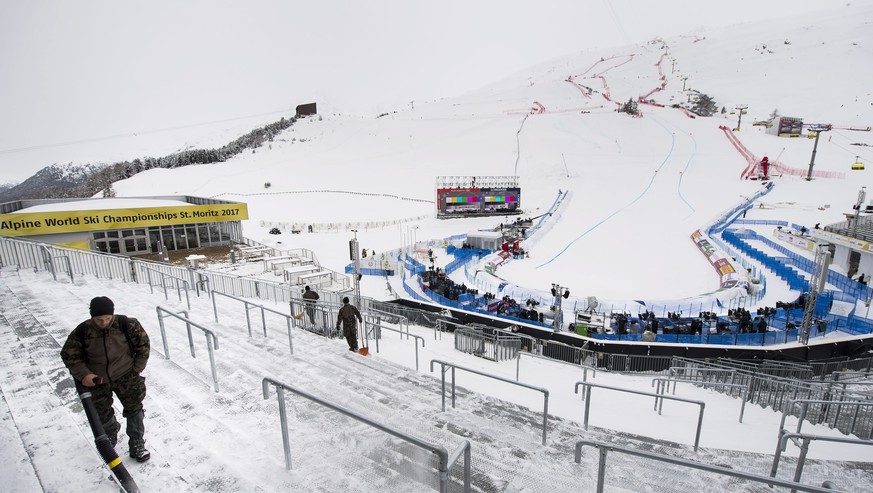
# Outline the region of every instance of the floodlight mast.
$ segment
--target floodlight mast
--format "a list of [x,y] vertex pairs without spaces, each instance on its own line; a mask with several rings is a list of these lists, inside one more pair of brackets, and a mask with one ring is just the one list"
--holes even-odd
[[354,292],[355,302],[357,306],[361,306],[360,293],[360,254],[359,245],[357,237],[357,229],[350,230],[354,233],[354,238],[350,242],[351,255],[353,262]]
[[852,222],[853,226],[852,234],[853,238],[857,238],[857,230],[858,224],[860,217],[860,211],[866,198],[866,186],[862,186],[859,192],[857,201],[853,208],[855,212]]
[[562,298],[569,298],[569,290],[559,284],[553,283],[551,292],[552,292],[554,298],[553,302],[554,314],[553,326],[555,331],[561,331],[563,324]]
[[832,129],[832,124],[813,124],[809,126],[809,130],[816,132],[814,147],[812,152],[811,159],[809,166],[808,174],[806,178],[807,181],[811,181],[814,164],[817,151],[817,147],[821,133]]
[[809,287],[804,308],[803,316],[799,338],[799,342],[804,345],[808,345],[818,294],[824,291],[828,272],[832,257],[827,243],[818,243],[816,247],[815,263],[812,274],[809,281]]

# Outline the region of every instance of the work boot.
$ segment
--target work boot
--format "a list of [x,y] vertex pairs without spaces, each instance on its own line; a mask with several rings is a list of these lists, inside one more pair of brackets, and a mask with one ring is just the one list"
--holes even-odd
[[150,460],[150,453],[145,447],[144,441],[140,442],[132,442],[130,445],[130,457],[140,462],[144,462]]
[[127,418],[127,432],[129,439],[130,457],[135,459],[139,462],[144,462],[150,459],[150,452],[145,448],[144,429],[144,413],[141,409],[138,413]]
[[120,429],[120,425],[114,417],[108,422],[103,424],[104,432],[113,448],[117,443],[118,433]]

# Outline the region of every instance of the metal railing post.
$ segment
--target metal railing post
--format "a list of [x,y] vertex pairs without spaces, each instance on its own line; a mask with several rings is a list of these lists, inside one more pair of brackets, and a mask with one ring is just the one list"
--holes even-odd
[[[281,430],[285,460],[285,466],[286,470],[292,470],[292,464],[290,450],[290,442],[287,421],[286,406],[284,392],[284,387],[279,385],[277,388],[277,392]],[[265,400],[269,398],[269,383],[268,379],[263,379],[262,383],[263,397]]]
[[191,332],[191,326],[196,327],[204,332],[206,339],[210,362],[211,371],[214,385],[214,391],[219,393],[219,387],[217,373],[217,369],[214,357],[214,350],[219,349],[219,344],[217,336],[209,329],[202,326],[190,320],[186,311],[181,311],[185,316],[172,312],[160,306],[156,306],[156,310],[161,330],[165,353],[165,358],[169,360],[169,353],[166,335],[163,320],[164,316],[171,316],[185,322],[188,334],[192,357],[196,357],[194,350],[193,338]]
[[598,471],[598,480],[597,491],[602,493],[605,479],[606,455],[602,452],[606,450],[613,452],[621,453],[640,458],[648,459],[689,468],[741,479],[758,483],[815,493],[825,493],[832,491],[826,487],[818,487],[756,474],[743,472],[720,466],[709,465],[686,459],[604,443],[586,440],[576,442],[574,457],[577,464],[581,463],[581,448],[586,445],[594,447],[600,451],[601,462]]
[[285,318],[288,330],[289,346],[290,353],[294,354],[292,331],[292,316],[288,314],[281,312],[259,304],[251,303],[244,299],[212,289],[212,296],[213,310],[215,321],[218,322],[217,301],[216,295],[221,295],[243,303],[246,314],[247,327],[250,338],[252,335],[252,331],[250,313],[250,309],[261,309],[261,314],[264,337],[267,337],[267,329],[265,316],[265,312],[270,312]]
[[585,409],[584,423],[587,431],[587,426],[590,407],[591,388],[594,387],[652,397],[656,398],[672,400],[694,404],[700,406],[699,416],[694,446],[694,450],[698,451],[699,441],[704,413],[705,404],[704,402],[677,397],[661,395],[653,393],[615,387],[580,381],[575,384],[574,392],[578,394],[578,389],[580,385],[586,387],[587,395]]
[[405,332],[401,329],[396,329],[378,324],[369,324],[370,327],[378,329],[377,331],[374,331],[374,339],[376,343],[376,351],[379,352],[379,341],[381,334],[381,330],[386,330],[400,333],[402,340],[404,335],[406,336],[407,340],[411,337],[416,340],[415,347],[415,363],[416,371],[419,371],[419,360],[418,341],[420,341],[423,349],[425,346],[425,342],[424,338],[416,335]]
[[[391,435],[430,452],[437,456],[439,464],[437,468],[440,493],[448,491],[449,470],[462,455],[465,459],[464,474],[464,493],[469,493],[471,485],[471,462],[470,443],[467,439],[450,455],[443,445],[433,444],[383,424],[377,422],[332,402],[320,398],[296,388],[277,381],[266,376],[262,381],[263,399],[269,399],[269,389],[270,383],[278,389],[283,388],[291,392]],[[290,469],[291,465],[289,440],[286,431],[283,434],[283,445],[286,455],[286,468]],[[287,429],[287,421],[280,416],[280,420],[283,424],[283,431]],[[285,411],[284,406],[280,402],[280,412],[284,417]],[[281,398],[284,402],[284,394]]]
[[445,410],[444,399],[444,375],[446,366],[452,368],[452,407],[455,408],[455,370],[458,369],[514,385],[523,387],[543,393],[544,397],[543,428],[543,438],[542,442],[545,446],[547,439],[548,399],[550,393],[547,389],[518,382],[503,377],[482,372],[478,370],[460,366],[450,362],[435,359],[431,360],[430,369],[432,373],[434,363],[440,364],[443,371],[443,411]]
[[[841,437],[834,437],[787,432],[784,429],[780,429],[779,438],[777,442],[777,447],[770,473],[770,478],[776,477],[783,449],[784,451],[789,440],[795,442],[799,438],[803,442],[797,446],[801,449],[795,472],[794,479],[795,483],[799,483],[810,443],[813,440],[860,445],[873,446],[873,441],[869,440],[856,439],[852,439]],[[768,484],[777,484],[774,478]]]

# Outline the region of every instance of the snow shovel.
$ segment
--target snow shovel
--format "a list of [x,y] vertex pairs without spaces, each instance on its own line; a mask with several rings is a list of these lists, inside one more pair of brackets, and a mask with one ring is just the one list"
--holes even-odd
[[364,346],[366,347],[361,347],[359,350],[359,354],[363,356],[367,356],[369,352],[369,351],[368,347]]

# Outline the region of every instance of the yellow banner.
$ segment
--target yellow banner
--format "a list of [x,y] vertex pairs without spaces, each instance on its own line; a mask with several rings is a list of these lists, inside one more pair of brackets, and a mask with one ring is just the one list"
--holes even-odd
[[109,230],[198,223],[234,221],[248,219],[247,204],[222,204],[137,208],[28,213],[20,213],[0,214],[0,235],[13,236],[24,236],[100,230]]

